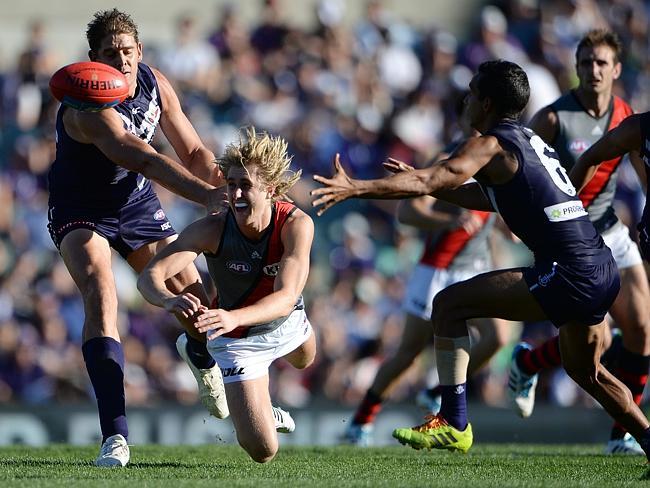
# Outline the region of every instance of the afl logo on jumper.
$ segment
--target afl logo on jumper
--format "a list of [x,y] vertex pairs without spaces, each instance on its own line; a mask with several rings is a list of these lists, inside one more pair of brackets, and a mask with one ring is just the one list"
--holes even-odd
[[574,154],[581,154],[589,148],[589,144],[586,140],[577,139],[572,141],[571,141],[569,145],[569,150]]
[[265,266],[263,269],[265,275],[274,277],[277,276],[279,269],[279,263],[276,263]]
[[158,209],[154,214],[153,218],[157,221],[164,220],[165,218],[165,214],[163,210],[162,209]]
[[251,265],[248,263],[240,261],[228,261],[226,264],[226,268],[230,271],[239,274],[245,274],[251,272]]

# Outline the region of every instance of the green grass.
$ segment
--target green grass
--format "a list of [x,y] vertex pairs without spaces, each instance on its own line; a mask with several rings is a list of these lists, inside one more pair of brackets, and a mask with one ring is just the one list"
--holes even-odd
[[133,488],[156,487],[253,487],[262,488],[296,486],[312,488],[324,486],[331,487],[464,487],[603,487],[648,486],[650,482],[641,480],[647,469],[642,457],[607,456],[601,455],[602,445],[573,446],[483,444],[474,446],[468,455],[440,451],[416,451],[402,446],[366,449],[347,447],[283,447],[274,461],[265,465],[255,464],[236,446],[135,446],[131,448],[132,462],[125,469],[100,469],[92,465],[97,449],[93,447],[74,447],[66,445],[54,445],[42,448],[19,446],[0,448],[0,487],[33,487],[126,487]]

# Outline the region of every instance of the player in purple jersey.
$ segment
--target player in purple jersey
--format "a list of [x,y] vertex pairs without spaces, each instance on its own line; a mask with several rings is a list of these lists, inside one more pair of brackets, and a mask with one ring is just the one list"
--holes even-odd
[[[214,210],[221,207],[222,192],[214,187],[222,183],[222,176],[212,152],[205,147],[181,109],[179,101],[170,84],[161,73],[142,64],[142,45],[139,41],[137,27],[129,15],[114,9],[96,13],[86,31],[90,60],[108,64],[125,74],[130,89],[129,97],[115,108],[97,112],[83,112],[62,106],[57,115],[57,135],[56,158],[49,173],[49,230],[65,264],[83,297],[85,314],[82,351],[97,401],[102,435],[102,446],[95,464],[99,466],[125,466],[130,459],[123,379],[124,356],[117,326],[117,292],[111,265],[111,247],[117,250],[138,274],[156,253],[175,239],[176,235],[149,183],[149,178],[178,194]],[[228,413],[220,371],[207,351],[205,336],[187,323],[187,333],[180,336],[176,346],[198,380],[202,401],[213,415],[223,419]],[[189,290],[207,304],[208,300],[195,267],[190,265],[166,282],[170,289],[178,292]],[[155,151],[150,144],[159,124],[183,165]]]
[[[491,61],[482,64],[471,82],[467,104],[471,125],[483,136],[467,140],[448,158],[422,170],[406,170],[404,163],[390,159],[385,165],[398,173],[378,180],[355,180],[346,175],[336,155],[334,160],[335,174],[332,178],[314,176],[324,187],[312,191],[320,214],[333,205],[349,198],[403,198],[430,194],[468,208],[499,211],[508,226],[535,255],[533,267],[501,270],[486,273],[446,288],[434,298],[432,320],[434,329],[436,359],[442,390],[441,411],[418,427],[395,429],[393,436],[417,449],[432,448],[466,451],[472,446],[473,437],[466,410],[466,377],[470,345],[466,320],[478,317],[497,317],[515,321],[549,319],[559,328],[563,364],[569,375],[590,394],[648,450],[650,446],[650,425],[625,386],[599,363],[606,326],[603,318],[616,296],[620,285],[616,266],[611,253],[595,229],[564,170],[551,149],[531,130],[516,122],[530,97],[526,73],[516,64],[505,61]],[[477,183],[462,184],[473,176]]]
[[[620,332],[607,355],[608,367],[630,390],[636,403],[640,404],[650,368],[650,289],[638,246],[630,236],[628,228],[617,217],[614,210],[614,200],[619,169],[625,155],[621,154],[600,164],[596,176],[578,193],[591,219],[615,258],[621,279],[621,290],[609,312]],[[576,70],[580,85],[537,113],[529,125],[542,139],[556,150],[565,169],[569,172],[582,153],[609,130],[615,127],[632,114],[632,109],[626,102],[613,94],[615,80],[620,76],[622,45],[617,35],[610,31],[597,29],[587,33],[576,47]],[[538,372],[561,365],[558,340],[556,336],[533,349],[525,342],[518,344],[513,351],[508,388],[511,405],[521,417],[526,418],[533,413]],[[641,447],[621,426],[615,423],[604,451],[608,454],[643,454]],[[632,152],[629,158],[635,169],[642,172],[643,162]]]

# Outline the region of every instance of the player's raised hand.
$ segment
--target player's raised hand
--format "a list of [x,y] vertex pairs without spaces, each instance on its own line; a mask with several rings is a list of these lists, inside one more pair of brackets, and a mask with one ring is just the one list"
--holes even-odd
[[315,207],[321,206],[317,213],[318,216],[322,215],[325,211],[334,205],[351,197],[354,196],[356,180],[351,179],[345,172],[340,162],[338,152],[333,159],[334,173],[333,178],[328,178],[318,175],[313,176],[314,180],[325,186],[314,190],[310,192],[310,196],[317,197],[313,201],[311,206]]
[[398,160],[392,158],[388,158],[382,165],[387,170],[395,174],[403,172],[412,171],[416,168],[408,164]]
[[197,316],[194,325],[197,330],[202,333],[207,333],[207,339],[211,340],[231,331],[240,325],[232,312],[221,309],[205,309]]
[[169,298],[163,299],[163,307],[169,312],[178,314],[185,318],[189,318],[193,316],[204,308],[199,298],[190,293],[185,293]]

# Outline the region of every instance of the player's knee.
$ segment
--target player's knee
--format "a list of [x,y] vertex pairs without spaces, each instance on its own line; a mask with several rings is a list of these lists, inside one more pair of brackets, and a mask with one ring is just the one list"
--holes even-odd
[[274,458],[277,453],[278,449],[278,445],[276,441],[276,443],[262,445],[253,443],[249,445],[245,445],[242,442],[241,445],[244,449],[255,462],[263,464],[269,462]]
[[292,366],[293,366],[297,369],[305,369],[309,367],[314,363],[315,355],[316,354],[312,355],[304,355],[297,358],[293,361],[292,362]]

